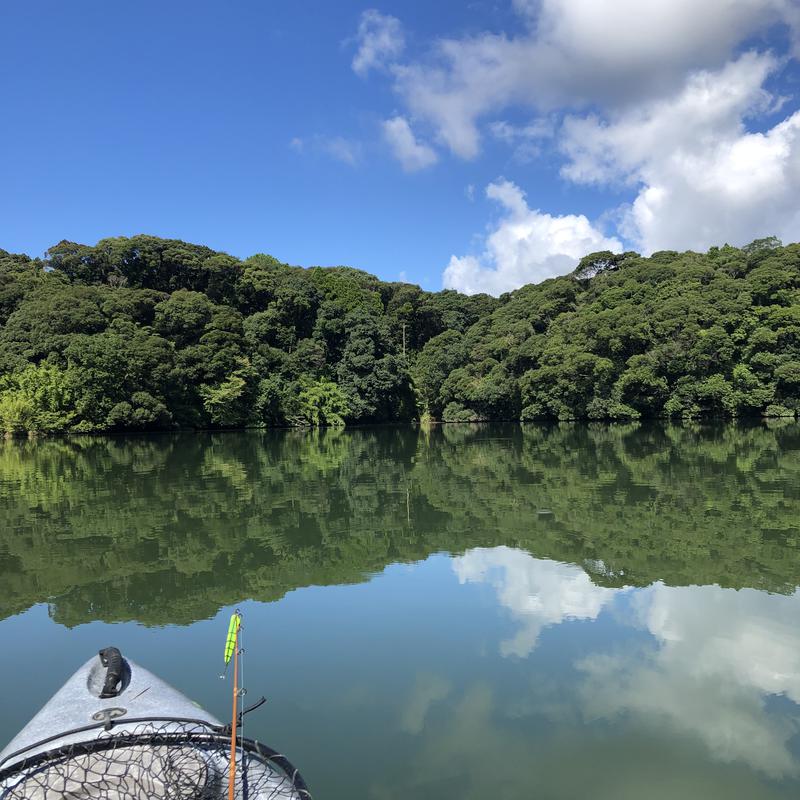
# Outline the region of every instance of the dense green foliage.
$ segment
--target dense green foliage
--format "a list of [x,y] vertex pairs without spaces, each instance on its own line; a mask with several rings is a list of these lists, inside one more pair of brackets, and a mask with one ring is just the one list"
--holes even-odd
[[301,269],[260,254],[243,261],[201,246],[146,236],[103,240],[91,247],[62,241],[39,260],[0,251],[0,429],[10,432],[71,430],[78,431],[289,425],[328,425],[431,418],[449,421],[677,417],[794,416],[800,408],[800,245],[783,246],[772,238],[741,248],[712,248],[708,253],[592,254],[583,259],[573,274],[516,290],[497,299],[482,295],[468,297],[452,291],[429,293],[409,284],[382,282],[367,273],[345,267]]
[[92,436],[0,443],[0,618],[49,601],[54,619],[71,626],[97,618],[112,621],[136,619],[148,624],[188,623],[248,597],[271,601],[302,585],[356,582],[394,562],[420,560],[437,551],[463,553],[467,548],[506,545],[525,549],[537,557],[579,564],[598,584],[645,586],[659,579],[678,586],[697,583],[792,592],[800,582],[800,423],[779,420],[752,426],[648,425],[637,423],[613,426],[564,423],[551,426],[441,426],[428,431],[410,426],[349,430],[248,432],[103,438]]

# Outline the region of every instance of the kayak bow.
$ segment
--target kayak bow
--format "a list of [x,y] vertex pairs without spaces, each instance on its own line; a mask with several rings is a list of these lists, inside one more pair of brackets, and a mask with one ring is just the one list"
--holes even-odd
[[[172,798],[183,800],[223,800],[227,796],[231,730],[160,678],[121,655],[117,648],[107,648],[84,664],[0,753],[0,800],[49,800],[63,797],[108,800],[149,800]],[[236,738],[240,756],[235,792],[236,800],[310,800],[310,794],[299,772],[280,754],[252,739]]]

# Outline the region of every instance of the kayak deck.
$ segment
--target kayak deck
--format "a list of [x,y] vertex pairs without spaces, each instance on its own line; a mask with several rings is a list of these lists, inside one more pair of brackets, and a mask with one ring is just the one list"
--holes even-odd
[[[123,660],[113,697],[102,697],[109,672],[99,656],[84,663],[0,754],[0,800],[55,800],[61,798],[108,800],[162,800],[210,800],[227,798],[230,749],[230,734],[219,721],[152,673],[129,660]],[[307,800],[310,795],[300,775],[284,757],[256,741],[237,738],[236,800]]]

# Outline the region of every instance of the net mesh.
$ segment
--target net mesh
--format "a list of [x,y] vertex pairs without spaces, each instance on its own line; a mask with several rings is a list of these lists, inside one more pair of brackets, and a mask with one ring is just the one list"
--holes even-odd
[[[100,732],[90,739],[78,736],[82,740],[25,756],[10,766],[0,768],[0,798],[7,800],[172,800],[226,800],[228,796],[231,741],[225,731],[200,724],[165,722],[149,722]],[[284,756],[251,739],[239,739],[234,784],[235,800],[310,800],[310,795],[301,776]]]

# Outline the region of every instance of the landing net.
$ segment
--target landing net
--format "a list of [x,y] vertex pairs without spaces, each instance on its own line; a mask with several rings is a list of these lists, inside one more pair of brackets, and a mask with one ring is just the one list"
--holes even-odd
[[[132,720],[119,724],[110,730],[72,732],[59,738],[71,742],[55,747],[41,744],[9,757],[0,767],[0,799],[5,800],[197,800],[226,800],[228,793],[231,737],[229,731],[197,721]],[[310,800],[311,796],[300,774],[284,756],[254,740],[238,737],[234,792],[235,800]]]

